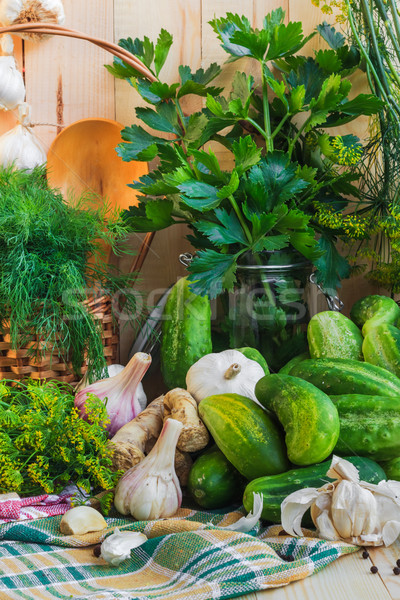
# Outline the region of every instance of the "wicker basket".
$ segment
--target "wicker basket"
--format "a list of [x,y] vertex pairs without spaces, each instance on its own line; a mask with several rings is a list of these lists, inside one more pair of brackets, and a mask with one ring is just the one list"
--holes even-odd
[[[26,378],[39,379],[53,379],[74,384],[76,380],[70,363],[66,364],[60,357],[50,354],[43,356],[38,363],[35,358],[29,355],[29,349],[39,341],[40,336],[33,337],[31,341],[24,348],[12,349],[10,339],[9,330],[5,329],[4,335],[0,335],[0,378],[18,380]],[[119,337],[111,312],[111,301],[109,297],[104,296],[85,302],[96,319],[101,320],[102,328],[102,338],[104,349],[104,355],[108,364],[117,363]],[[82,373],[86,372],[87,368],[86,361],[82,366]]]

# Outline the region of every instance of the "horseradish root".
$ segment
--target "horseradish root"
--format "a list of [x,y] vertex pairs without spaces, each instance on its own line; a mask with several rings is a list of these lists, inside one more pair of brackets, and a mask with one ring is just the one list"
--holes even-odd
[[167,393],[164,398],[164,421],[169,418],[174,419],[182,423],[183,427],[178,442],[177,447],[180,451],[187,452],[194,452],[203,449],[207,444],[209,440],[209,435],[205,426],[198,415],[197,405],[196,401],[189,392],[181,388],[175,388]]

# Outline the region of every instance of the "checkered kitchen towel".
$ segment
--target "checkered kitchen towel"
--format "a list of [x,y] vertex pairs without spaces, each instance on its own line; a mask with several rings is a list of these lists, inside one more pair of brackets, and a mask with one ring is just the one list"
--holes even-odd
[[[186,600],[225,599],[284,585],[306,577],[318,571],[342,555],[356,551],[357,547],[342,543],[324,541],[314,537],[296,538],[279,535],[282,529],[279,525],[262,530],[257,526],[249,535],[223,529],[243,516],[239,511],[218,515],[181,508],[174,518],[149,522],[138,522],[124,518],[107,518],[108,528],[105,532],[87,534],[83,536],[64,536],[59,533],[60,516],[30,521],[11,522],[0,526],[0,600]],[[93,556],[93,547],[116,528],[142,532],[150,538],[146,543],[132,551],[131,558],[116,568]]]

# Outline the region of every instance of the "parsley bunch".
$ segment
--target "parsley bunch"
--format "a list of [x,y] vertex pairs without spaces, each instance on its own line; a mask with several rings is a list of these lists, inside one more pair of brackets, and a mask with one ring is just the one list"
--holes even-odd
[[16,382],[8,382],[3,380],[0,385],[0,492],[14,492],[24,495],[33,495],[41,493],[59,493],[69,482],[73,482],[88,493],[92,488],[111,490],[114,486],[120,473],[111,471],[112,462],[110,452],[107,446],[108,435],[105,428],[108,417],[104,404],[94,396],[86,403],[90,423],[81,419],[74,405],[74,394],[71,387],[56,382],[44,383],[30,381],[26,383]]
[[[265,264],[267,257],[279,251],[299,253],[317,267],[317,279],[327,288],[336,288],[340,279],[349,275],[349,264],[336,250],[336,235],[315,216],[320,205],[343,209],[358,191],[353,182],[359,177],[356,164],[364,152],[361,143],[354,135],[330,136],[330,129],[350,122],[359,116],[375,114],[383,104],[374,95],[360,94],[349,101],[351,85],[348,77],[359,65],[360,55],[345,44],[339,48],[319,51],[307,58],[298,54],[312,36],[304,36],[300,22],[284,23],[284,11],[280,8],[265,16],[262,29],[254,29],[246,17],[231,13],[210,22],[231,62],[246,57],[258,64],[258,79],[241,71],[235,72],[230,93],[223,96],[223,89],[212,84],[222,69],[217,63],[193,72],[189,66],[179,67],[179,81],[170,85],[161,80],[160,73],[172,43],[172,36],[163,29],[155,46],[148,38],[120,40],[120,45],[136,55],[152,72],[158,81],[151,82],[117,58],[109,69],[115,76],[128,80],[149,106],[136,108],[136,116],[147,128],[135,124],[122,130],[123,142],[117,150],[124,161],[158,159],[158,167],[131,186],[142,194],[139,206],[131,208],[124,216],[132,231],[154,231],[179,223],[187,223],[193,232],[189,238],[197,253],[189,269],[193,292],[212,297],[235,288],[237,265],[250,259],[256,264]],[[230,151],[234,166],[230,171],[223,170],[209,142],[220,144]],[[205,98],[205,108],[188,115],[184,114],[181,104],[183,97],[194,95]]]

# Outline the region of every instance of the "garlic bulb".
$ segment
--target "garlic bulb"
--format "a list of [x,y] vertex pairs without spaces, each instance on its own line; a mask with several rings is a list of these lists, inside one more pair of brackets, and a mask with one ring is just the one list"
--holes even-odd
[[141,545],[147,541],[147,536],[141,533],[130,531],[120,531],[116,526],[114,533],[107,537],[101,544],[101,552],[100,556],[107,562],[117,567],[121,562],[130,558],[131,550]]
[[0,90],[0,110],[10,110],[14,109],[25,100],[25,87],[22,75],[18,69],[15,60],[13,56],[0,56],[0,79],[1,83]]
[[[64,9],[61,0],[0,0],[0,23],[6,26],[16,24],[39,22],[56,23],[54,24],[63,25],[65,18]],[[45,37],[41,34],[23,33],[19,35],[25,39],[32,40],[39,40]]]
[[188,390],[198,403],[205,398],[212,395],[224,393],[235,393],[250,398],[254,401],[259,404],[255,395],[255,385],[265,374],[263,368],[256,362],[246,357],[240,352],[236,350],[226,350],[219,353],[212,353],[204,356],[191,366],[186,377],[186,385]]
[[400,482],[388,480],[376,485],[361,481],[356,467],[346,460],[334,456],[327,476],[336,480],[318,489],[308,488],[294,492],[284,500],[281,507],[282,525],[285,531],[292,535],[302,535],[301,520],[307,509],[311,506],[311,516],[320,537],[329,540],[339,540],[363,546],[371,546],[390,545],[395,541],[400,533]]
[[110,422],[107,426],[110,438],[124,425],[135,418],[143,409],[147,400],[142,387],[138,387],[151,363],[151,356],[142,352],[138,352],[132,358],[127,365],[121,372],[114,376],[94,383],[78,391],[75,397],[75,406],[79,409],[81,418],[85,418],[85,404],[88,394],[93,394],[106,403],[107,412],[110,418]]
[[91,507],[87,506],[77,506],[66,512],[63,516],[60,523],[60,531],[65,534],[70,535],[82,535],[91,532],[100,531],[107,528],[107,523],[102,515],[98,511]]
[[0,165],[5,167],[13,165],[18,169],[24,169],[31,172],[36,166],[46,163],[46,154],[40,143],[30,128],[30,110],[28,105],[25,103],[19,106],[19,119],[20,123],[0,137]]
[[131,514],[136,520],[151,520],[173,516],[181,505],[182,499],[182,493],[174,466],[176,445],[183,426],[180,422],[174,419],[166,419],[162,431],[155,445],[147,456],[139,463],[127,471],[121,478],[116,486],[114,502],[116,509],[123,515]]

